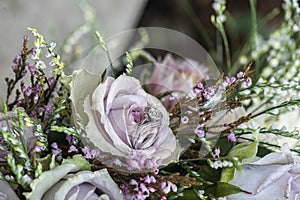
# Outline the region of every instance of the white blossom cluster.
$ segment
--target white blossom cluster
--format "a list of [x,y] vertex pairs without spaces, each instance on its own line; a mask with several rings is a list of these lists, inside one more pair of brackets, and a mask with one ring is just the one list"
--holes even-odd
[[[283,7],[285,15],[281,25],[270,34],[268,38],[264,39],[263,36],[259,35],[258,41],[259,47],[252,51],[249,57],[243,55],[240,59],[240,63],[244,64],[259,57],[260,64],[263,69],[259,79],[252,89],[251,91],[243,91],[244,96],[245,95],[251,94],[252,98],[251,101],[246,102],[246,106],[250,106],[249,111],[260,111],[277,105],[283,102],[299,98],[300,94],[300,87],[299,83],[300,79],[300,55],[299,40],[296,39],[299,38],[300,28],[299,22],[300,18],[300,9],[298,1],[294,0],[284,0]],[[272,116],[264,118],[264,123],[267,123],[271,119],[275,119],[282,114],[299,108],[296,106],[289,106],[286,108],[271,111]],[[260,105],[262,102],[264,106],[257,107],[254,105]]]
[[223,160],[217,160],[215,161],[210,163],[211,168],[217,169],[227,167],[233,167],[233,163],[231,161]]

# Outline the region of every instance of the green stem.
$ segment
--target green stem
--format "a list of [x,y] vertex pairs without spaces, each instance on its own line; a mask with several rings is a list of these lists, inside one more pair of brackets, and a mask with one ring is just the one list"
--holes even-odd
[[272,110],[273,110],[284,107],[289,105],[293,105],[299,103],[298,101],[300,100],[291,100],[289,101],[284,102],[279,105],[269,108],[260,112],[256,114],[251,116],[251,120],[252,119],[256,117],[266,113]]
[[208,33],[206,28],[203,25],[201,21],[200,21],[198,16],[197,16],[195,11],[191,5],[189,1],[183,0],[178,0],[178,2],[183,8],[185,12],[191,20],[195,27],[197,31],[201,36],[207,44],[209,49],[213,49],[213,43]]
[[225,51],[226,61],[227,69],[229,69],[228,71],[230,76],[232,72],[231,71],[231,62],[230,51],[228,39],[224,28],[223,24],[220,24],[219,29],[219,30],[221,34],[221,36],[223,40]]
[[104,51],[106,52],[107,57],[109,61],[110,68],[112,72],[113,77],[116,78],[116,73],[115,73],[111,58],[108,50]]
[[[275,147],[279,149],[282,147],[278,145],[277,145],[264,142],[260,141],[259,142],[260,145],[264,145],[272,147]],[[254,139],[244,137],[240,137],[238,138],[250,141],[254,141]],[[298,150],[292,149],[290,150],[298,153],[300,153],[300,151]]]
[[216,45],[217,43],[216,50],[216,54],[217,66],[218,66],[222,67],[223,65],[223,50],[222,39],[220,35],[220,32],[218,31],[216,31]]
[[195,158],[189,159],[179,160],[178,163],[190,162],[197,161],[205,161],[209,158],[204,158],[200,157],[202,158],[198,157],[200,158]]
[[[250,5],[251,17],[251,26],[252,32],[251,30],[252,36],[252,40],[254,45],[253,48],[257,53],[258,51],[258,28],[257,23],[256,6],[256,0],[249,0]],[[255,73],[257,77],[259,75],[259,71],[260,65],[259,55],[257,55],[255,61]]]

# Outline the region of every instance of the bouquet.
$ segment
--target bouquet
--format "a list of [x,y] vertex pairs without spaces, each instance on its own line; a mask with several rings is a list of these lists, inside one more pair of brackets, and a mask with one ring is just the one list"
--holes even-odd
[[[56,44],[52,42],[48,43],[42,34],[33,28],[28,28],[34,38],[33,44],[28,36],[24,36],[22,50],[13,60],[13,77],[5,79],[7,86],[6,99],[0,110],[0,199],[129,199],[298,199],[300,194],[298,128],[289,131],[285,126],[277,128],[278,118],[300,106],[299,91],[299,28],[297,24],[300,15],[298,1],[286,0],[284,6],[286,17],[281,26],[263,42],[254,31],[254,46],[249,57],[244,55],[240,57],[240,65],[234,74],[228,75],[220,73],[205,50],[194,41],[181,33],[159,28],[147,28],[131,30],[106,41],[100,33],[96,32],[95,48],[86,57],[80,69],[71,70],[55,50]],[[216,0],[213,5],[216,12],[212,17],[212,22],[221,33],[224,41],[227,67],[231,65],[223,24],[225,20],[225,2]],[[128,51],[119,50],[116,42],[137,34],[141,37]],[[147,47],[165,50],[163,57],[155,57]],[[157,40],[157,36],[164,37],[162,41],[170,41],[169,45],[163,46]],[[191,48],[188,54],[184,51],[184,46]],[[172,48],[175,42],[180,48]],[[286,45],[286,49],[279,46]]]

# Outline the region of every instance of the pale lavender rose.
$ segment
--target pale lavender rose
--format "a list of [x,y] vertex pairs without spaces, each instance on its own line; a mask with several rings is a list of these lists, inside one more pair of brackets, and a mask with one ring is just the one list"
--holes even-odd
[[169,127],[169,118],[168,113],[160,101],[153,96],[146,93],[141,86],[139,81],[132,77],[122,75],[115,79],[111,77],[107,77],[106,81],[99,84],[101,76],[89,74],[86,70],[82,70],[75,73],[71,86],[71,98],[73,105],[77,112],[83,119],[86,124],[86,128],[85,135],[82,135],[83,141],[89,147],[101,151],[98,157],[103,164],[123,169],[132,170],[154,169],[158,167],[169,163],[178,160],[181,150],[174,135]]
[[[19,200],[18,196],[16,194],[10,186],[8,182],[4,181],[1,181],[0,179],[0,199],[3,200]],[[0,175],[2,175],[1,173],[0,171]]]
[[189,92],[198,82],[203,80],[208,73],[208,69],[204,66],[200,65],[196,61],[189,59],[185,60],[179,59],[175,60],[169,53],[162,62],[154,62],[154,69],[149,80],[148,89],[150,94],[155,95],[161,94],[168,91],[175,91],[170,95],[166,96],[161,100],[169,112],[174,108],[180,98]]
[[286,142],[281,148],[281,153],[274,152],[269,154],[262,158],[254,162],[247,164],[242,164],[243,170],[241,171],[236,170],[234,177],[230,183],[238,186],[242,189],[246,191],[251,192],[253,194],[240,193],[233,195],[228,196],[227,199],[245,200],[258,199],[285,199],[289,200],[300,199],[300,156],[292,154]]
[[30,184],[32,191],[24,193],[26,199],[35,200],[63,200],[73,200],[75,199],[82,200],[80,199],[93,200],[97,199],[102,200],[123,200],[124,196],[121,190],[114,181],[111,177],[106,169],[95,171],[90,171],[89,163],[80,155],[75,155],[70,161],[64,160],[62,164],[48,171],[43,172],[41,175]]
[[[14,133],[13,125],[12,121],[14,120],[15,121],[17,126],[19,126],[18,118],[18,114],[15,112],[8,112],[7,115],[8,120],[6,120],[3,113],[0,113],[0,131],[9,131],[13,133]],[[24,123],[24,130],[25,138],[27,147],[27,151],[29,152],[33,150],[35,146],[37,139],[34,133],[36,129],[34,126]],[[5,156],[6,157],[9,151],[9,149],[6,143],[0,135],[0,145],[4,148],[4,152],[0,150],[0,162],[5,162],[6,160]],[[25,141],[20,140],[21,142],[25,142]],[[15,137],[19,138],[18,136]]]

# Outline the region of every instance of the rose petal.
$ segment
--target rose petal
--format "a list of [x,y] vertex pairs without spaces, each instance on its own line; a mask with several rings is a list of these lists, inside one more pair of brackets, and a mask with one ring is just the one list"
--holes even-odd
[[49,171],[44,172],[40,175],[38,179],[36,179],[31,183],[30,187],[32,188],[32,192],[23,194],[25,195],[27,199],[36,200],[41,200],[43,196],[53,185],[61,180],[64,176],[70,172],[78,170],[77,166],[73,164],[63,164],[65,165],[60,165]]
[[[109,93],[107,97],[106,114],[108,114],[107,112],[111,109],[112,103],[118,95],[123,93],[123,95],[125,90],[129,96],[132,95],[136,95],[142,97],[146,97],[146,93],[142,88],[140,82],[136,79],[135,78],[123,75],[121,75],[112,83]],[[130,101],[130,98],[127,100]],[[97,105],[96,108],[97,109],[98,109]],[[95,104],[97,102],[96,100]]]
[[83,200],[94,199],[98,199],[98,195],[96,194],[95,193],[96,187],[88,183],[82,183],[73,187],[68,193],[66,197],[66,199],[70,200],[74,199],[75,200],[79,199]]
[[72,81],[70,84],[71,92],[70,94],[70,98],[72,102],[73,107],[75,110],[87,124],[88,120],[83,107],[84,101],[88,95],[92,95],[90,94],[95,90],[99,83],[101,79],[101,76],[87,72],[88,71],[84,69],[82,70],[74,71]]
[[295,199],[299,191],[299,183],[297,182],[300,176],[298,175],[299,167],[299,156],[294,155],[293,156],[286,143],[281,147],[282,153],[271,153],[267,155],[259,160],[251,163],[242,165],[243,169],[241,172],[236,170],[234,177],[230,182],[230,183],[238,186],[244,190],[253,193],[251,194],[247,194],[242,192],[237,194],[231,195],[226,198],[231,199],[237,199],[241,200],[246,199],[270,199],[271,196],[273,200],[274,199]]
[[[85,112],[86,112],[89,118],[89,121],[86,127],[86,138],[82,137],[84,138],[81,139],[86,140],[86,143],[94,145],[94,147],[98,148],[101,152],[104,152],[119,156],[123,156],[125,154],[122,152],[129,152],[130,148],[123,145],[125,147],[121,148],[117,148],[119,143],[119,145],[124,142],[118,137],[118,135],[114,132],[110,132],[109,136],[107,132],[104,124],[110,123],[106,118],[103,123],[95,121],[95,119],[100,118],[100,114],[96,111],[91,110],[91,106],[89,101],[87,97],[87,99],[84,103]],[[105,125],[108,126],[110,125]]]
[[109,196],[113,199],[120,199],[120,200],[124,199],[124,198],[121,191],[114,181],[111,178],[106,169],[102,169],[94,172],[88,171],[82,171],[77,173],[73,176],[68,178],[62,185],[56,193],[54,200],[66,199],[65,198],[68,193],[74,186],[79,185],[82,183],[86,183],[90,184],[94,186]]
[[284,143],[281,148],[282,153],[279,153],[275,152],[267,155],[262,159],[261,159],[256,162],[255,162],[251,164],[259,165],[276,164],[284,164],[293,163],[293,159],[292,154],[287,143]]
[[[3,200],[8,199],[8,200],[10,199],[19,200],[18,196],[16,194],[10,186],[8,182],[0,180],[0,199],[5,199]],[[1,171],[0,174],[1,175],[2,175]]]

